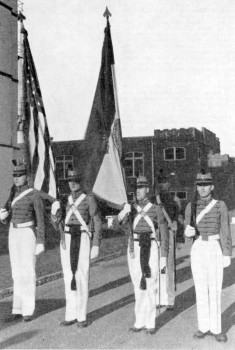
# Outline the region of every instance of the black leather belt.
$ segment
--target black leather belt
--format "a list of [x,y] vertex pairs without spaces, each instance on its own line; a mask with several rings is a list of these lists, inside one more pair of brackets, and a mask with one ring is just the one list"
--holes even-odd
[[[138,239],[134,239],[134,241],[139,241],[139,237]],[[155,240],[155,238],[150,238],[150,240]]]

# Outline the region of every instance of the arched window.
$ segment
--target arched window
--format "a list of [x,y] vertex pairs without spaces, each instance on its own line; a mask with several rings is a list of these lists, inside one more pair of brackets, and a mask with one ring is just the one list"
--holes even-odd
[[136,177],[144,174],[144,154],[141,152],[127,152],[129,153],[125,153],[125,158],[123,163],[126,177]]
[[186,158],[186,149],[183,147],[170,147],[172,148],[168,148],[164,149],[164,160],[167,161],[181,160],[185,160]]

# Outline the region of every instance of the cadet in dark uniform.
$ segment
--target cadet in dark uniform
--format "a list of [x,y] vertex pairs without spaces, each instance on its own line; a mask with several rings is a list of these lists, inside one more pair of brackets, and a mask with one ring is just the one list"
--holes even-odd
[[164,274],[162,272],[160,275],[161,280],[157,290],[156,306],[166,306],[168,310],[173,310],[175,301],[175,267],[176,243],[177,225],[179,214],[179,206],[172,196],[169,191],[170,186],[169,177],[164,175],[160,175],[157,180],[159,193],[156,195],[156,199],[162,210],[168,225],[169,235],[169,249],[166,270]]
[[223,275],[223,269],[231,264],[231,248],[232,244],[231,237],[228,211],[224,202],[213,198],[212,193],[214,187],[210,173],[205,174],[204,172],[198,174],[196,179],[197,191],[200,199],[196,199],[194,203],[189,203],[186,208],[185,215],[185,221],[186,225],[185,234],[188,237],[193,237],[194,241],[191,251],[191,265],[193,277],[195,285],[197,306],[198,326],[198,331],[194,334],[194,338],[200,339],[205,337],[208,333],[214,335],[216,340],[220,342],[227,342],[227,336],[221,332],[221,298]]
[[[131,206],[126,204],[118,217],[121,223],[129,211],[132,228],[132,234],[130,237],[128,247],[128,263],[132,282],[134,286],[135,298],[135,323],[133,328],[129,328],[131,332],[138,332],[144,330],[149,334],[155,334],[156,305],[155,301],[156,297],[156,292],[159,264],[161,269],[165,267],[168,253],[168,243],[169,235],[166,222],[162,211],[159,205],[151,203],[148,198],[149,186],[146,177],[140,175],[137,181],[136,197],[137,201]],[[161,260],[158,256],[158,249],[159,241],[158,228],[161,232]]]
[[68,180],[71,193],[68,197],[66,208],[65,225],[65,246],[61,245],[60,249],[61,255],[61,259],[64,277],[66,302],[65,321],[61,322],[61,326],[68,326],[76,323],[79,328],[88,327],[87,316],[88,292],[88,287],[90,260],[96,258],[99,252],[101,225],[101,220],[98,213],[96,201],[92,195],[86,195],[82,190],[81,181],[81,177],[77,170],[68,170]]
[[14,185],[10,196],[4,208],[0,209],[0,219],[4,222],[10,222],[9,235],[9,250],[13,282],[13,304],[12,315],[5,320],[12,321],[23,317],[23,321],[27,322],[32,320],[35,307],[36,275],[35,272],[35,256],[44,251],[44,235],[45,231],[44,216],[44,206],[40,195],[38,191],[28,186],[28,179],[25,164],[16,165],[15,160],[13,173]]

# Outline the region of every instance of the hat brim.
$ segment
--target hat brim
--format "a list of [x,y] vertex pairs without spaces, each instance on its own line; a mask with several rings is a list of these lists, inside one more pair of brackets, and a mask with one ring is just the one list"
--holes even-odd
[[28,174],[25,172],[21,173],[13,173],[13,177],[20,177],[26,175]]
[[67,178],[68,182],[77,182],[79,183],[83,180],[81,178],[75,177],[69,177]]
[[207,186],[212,185],[212,181],[204,181],[202,182],[196,182],[196,185],[199,186]]
[[137,183],[136,188],[147,188],[150,186],[147,184],[138,184]]

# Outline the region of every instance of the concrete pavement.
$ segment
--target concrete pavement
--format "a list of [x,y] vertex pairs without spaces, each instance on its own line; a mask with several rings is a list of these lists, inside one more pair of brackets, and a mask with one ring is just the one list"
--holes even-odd
[[235,331],[234,327],[235,317],[235,256],[234,252],[231,266],[225,270],[222,304],[223,312],[222,316],[223,324],[223,330],[227,333],[229,340],[224,344],[217,343],[214,338],[209,336],[202,340],[194,340],[192,336],[197,327],[194,286],[191,274],[189,254],[191,245],[188,241],[181,250],[177,250],[177,293],[175,310],[171,312],[161,309],[161,314],[157,314],[156,323],[157,330],[156,334],[151,336],[144,333],[134,334],[127,331],[134,324],[134,299],[133,290],[128,271],[126,256],[121,256],[105,261],[94,262],[91,269],[90,278],[90,296],[88,310],[88,318],[92,323],[88,328],[80,330],[75,325],[60,329],[59,324],[64,318],[64,288],[62,279],[58,279],[37,287],[37,304],[35,316],[35,320],[29,323],[17,322],[13,324],[4,323],[5,316],[11,312],[11,296],[0,301],[0,348],[25,348],[38,349],[45,348],[58,349],[73,348],[82,349],[203,349],[233,349],[235,342]]

